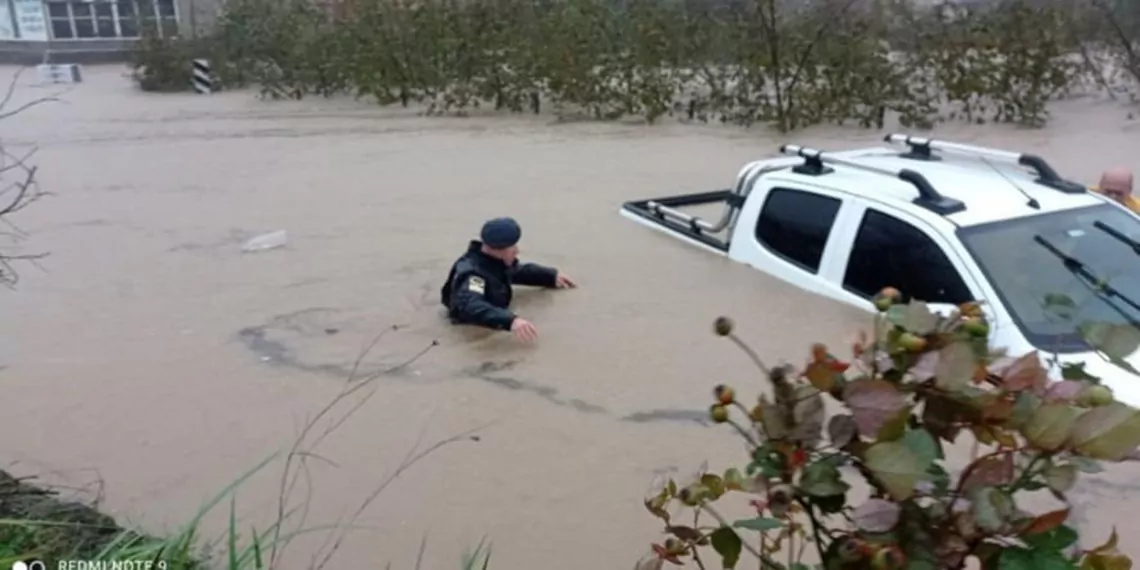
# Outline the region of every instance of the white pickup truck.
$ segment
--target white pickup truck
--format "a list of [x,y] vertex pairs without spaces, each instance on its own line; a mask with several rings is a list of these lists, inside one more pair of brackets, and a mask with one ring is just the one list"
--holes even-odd
[[[703,249],[759,269],[803,289],[874,312],[871,297],[885,286],[897,287],[906,298],[923,300],[940,313],[968,300],[982,300],[991,324],[991,345],[1008,348],[1015,355],[1038,349],[1055,375],[1063,365],[1085,362],[1085,371],[1102,379],[1121,401],[1140,407],[1140,297],[1140,216],[1077,183],[1064,179],[1039,156],[892,133],[882,146],[829,153],[788,144],[779,149],[784,156],[750,162],[739,173],[732,189],[628,202],[621,207],[621,215]],[[1078,326],[1090,322],[1108,324],[1114,332],[1113,351],[1091,344]],[[721,217],[712,223],[679,209],[718,203],[725,205]]]

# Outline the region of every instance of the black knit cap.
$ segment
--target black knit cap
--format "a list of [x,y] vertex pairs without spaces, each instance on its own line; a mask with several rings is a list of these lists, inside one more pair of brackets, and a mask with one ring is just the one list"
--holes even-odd
[[521,229],[519,225],[513,218],[507,217],[502,217],[489,220],[483,225],[481,232],[481,239],[485,245],[492,248],[499,249],[507,248],[517,244],[521,237]]

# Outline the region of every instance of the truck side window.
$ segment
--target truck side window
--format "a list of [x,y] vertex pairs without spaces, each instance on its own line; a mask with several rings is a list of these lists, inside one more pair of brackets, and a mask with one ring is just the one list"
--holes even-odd
[[839,199],[803,191],[776,188],[770,191],[760,213],[755,233],[757,240],[773,252],[813,273],[818,271],[825,246],[841,204]]
[[843,284],[846,289],[868,298],[872,297],[883,288],[889,286],[897,288],[906,300],[915,299],[930,303],[949,303],[958,304],[972,300],[973,296],[953,265],[939,246],[923,232],[908,223],[873,209],[867,208],[852,248]]

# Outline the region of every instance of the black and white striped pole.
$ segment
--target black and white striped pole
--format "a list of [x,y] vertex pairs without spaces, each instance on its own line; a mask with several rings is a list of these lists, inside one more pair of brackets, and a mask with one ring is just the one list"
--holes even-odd
[[210,94],[213,90],[213,83],[211,77],[209,62],[205,59],[195,59],[193,62],[192,81],[195,91],[201,94]]

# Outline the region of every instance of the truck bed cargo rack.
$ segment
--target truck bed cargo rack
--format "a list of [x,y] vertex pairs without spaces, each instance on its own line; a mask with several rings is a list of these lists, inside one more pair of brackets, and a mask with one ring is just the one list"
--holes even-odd
[[[731,228],[754,183],[762,174],[785,168],[790,165],[771,165],[762,166],[757,162],[744,175],[740,177],[735,188],[649,199],[630,201],[623,204],[622,209],[703,244],[721,251],[727,251],[729,246],[729,238],[721,239],[713,235]],[[705,205],[723,202],[725,208],[719,220],[711,223],[701,218],[676,209],[678,208]]]
[[828,154],[822,151],[797,145],[784,145],[779,148],[782,154],[804,157],[805,162],[794,168],[795,172],[808,175],[822,175],[835,171],[825,165],[838,165],[899,179],[912,185],[920,195],[911,202],[916,205],[944,216],[965,211],[966,205],[961,201],[941,195],[928,180],[919,172],[905,168],[896,170],[869,165]]
[[892,132],[884,137],[884,141],[893,144],[904,144],[910,146],[910,151],[899,155],[907,159],[931,161],[942,160],[931,151],[939,151],[1015,164],[1032,169],[1037,176],[1036,183],[1067,194],[1080,194],[1088,191],[1084,185],[1064,179],[1048,162],[1038,155],[1014,152],[1005,150],[932,139]]
[[631,201],[623,204],[623,209],[708,246],[721,250],[727,250],[727,242],[708,234],[716,233],[714,224],[710,224],[699,218],[676,209],[677,208],[719,203],[725,203],[727,209],[739,208],[734,203],[744,201],[735,197],[734,191],[729,189],[659,198]]

